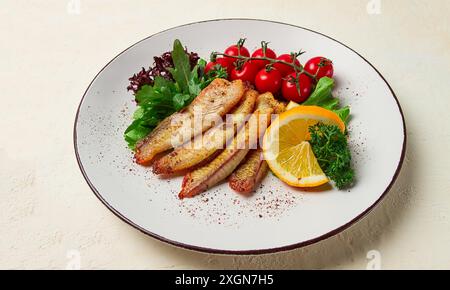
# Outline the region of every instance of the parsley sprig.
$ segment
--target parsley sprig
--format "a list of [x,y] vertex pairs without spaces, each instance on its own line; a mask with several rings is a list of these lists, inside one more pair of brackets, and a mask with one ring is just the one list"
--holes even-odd
[[354,181],[354,171],[351,166],[351,154],[349,149],[346,135],[336,126],[332,125],[327,125],[322,123],[318,123],[309,127],[309,130],[311,137],[310,143],[321,168],[328,177],[335,182],[335,185],[340,189],[346,188],[352,185]]

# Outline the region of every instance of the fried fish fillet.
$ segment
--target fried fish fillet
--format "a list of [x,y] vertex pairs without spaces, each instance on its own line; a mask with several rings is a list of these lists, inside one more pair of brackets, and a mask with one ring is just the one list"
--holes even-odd
[[[137,164],[149,164],[157,154],[178,146],[189,140],[194,136],[203,132],[213,126],[218,117],[221,118],[237,104],[243,96],[246,89],[242,81],[239,80],[231,82],[224,79],[215,79],[210,85],[200,92],[190,105],[181,111],[173,114],[162,121],[150,134],[137,144],[135,156]],[[197,123],[201,124],[198,127]]]
[[229,186],[235,191],[244,195],[250,195],[250,194],[260,182],[267,173],[268,171],[268,167],[267,163],[263,158],[262,149],[258,148],[249,152],[245,160],[231,176],[229,180]]
[[273,107],[275,100],[271,94],[263,94],[258,97],[256,110],[252,115],[249,120],[232,141],[212,162],[189,173],[183,178],[182,189],[179,195],[180,199],[191,197],[201,193],[211,187],[228,177],[241,162],[245,157],[251,148],[257,148],[257,143],[264,132],[271,119],[271,115],[274,111]]
[[190,168],[202,162],[214,154],[217,150],[222,149],[227,141],[233,138],[237,130],[241,128],[245,123],[248,114],[253,112],[256,100],[258,96],[258,92],[254,90],[247,90],[237,107],[232,111],[232,115],[227,115],[227,117],[232,116],[224,122],[210,129],[203,134],[195,137],[193,142],[189,142],[177,148],[173,151],[156,161],[153,165],[153,172],[157,174],[170,174]]
[[[229,186],[234,190],[239,193],[247,196],[252,192],[265,176],[268,171],[268,163],[264,160],[261,147],[255,150],[250,150],[245,160],[233,173],[230,177],[229,182]],[[273,103],[274,109],[274,113],[278,114],[282,113],[285,109],[285,104],[275,101],[278,103]]]

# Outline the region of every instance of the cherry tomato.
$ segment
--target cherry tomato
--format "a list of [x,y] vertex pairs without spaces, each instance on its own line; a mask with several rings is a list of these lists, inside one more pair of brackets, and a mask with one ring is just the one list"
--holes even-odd
[[228,74],[229,76],[231,71],[231,70],[233,67],[232,63],[231,65],[230,63],[227,59],[223,58],[217,58],[216,61],[216,63],[220,65],[226,69]]
[[205,69],[205,74],[209,72],[210,70],[215,68],[216,65],[220,65],[221,66],[227,70],[228,75],[230,75],[231,70],[232,66],[225,58],[217,58],[215,62],[210,62],[206,64]]
[[258,73],[255,78],[255,85],[257,89],[260,93],[270,92],[274,94],[278,92],[281,86],[282,82],[282,77],[279,71],[275,69],[270,69],[272,70],[268,71],[265,69],[261,69]]
[[214,68],[217,63],[213,62],[208,62],[206,65],[204,71],[206,75],[210,70],[212,70]]
[[[265,60],[252,60],[252,61],[259,69],[264,68],[267,64],[271,63],[269,61]],[[252,53],[252,57],[264,57],[264,55],[263,48],[259,48]],[[276,58],[276,54],[272,49],[268,48],[266,48],[266,53],[265,55],[266,57],[275,59]]]
[[[282,77],[283,77],[293,72],[294,72],[294,68],[285,64],[280,63],[276,63],[272,66],[275,68],[281,73]],[[278,60],[290,63],[293,63],[292,58],[290,54],[283,54],[279,56],[278,55],[277,60]],[[298,66],[300,66],[300,63],[296,58],[295,63]]]
[[305,64],[304,70],[308,72],[313,75],[316,75],[316,79],[317,81],[321,78],[326,76],[331,78],[333,75],[334,71],[332,61],[326,58],[322,57],[315,57],[311,59]]
[[298,78],[298,82],[300,89],[300,95],[298,91],[295,80],[296,74],[291,72],[283,82],[282,87],[282,94],[285,99],[299,103],[301,103],[307,100],[311,93],[312,87],[312,82],[311,78],[304,74],[300,74]]
[[251,83],[253,83],[255,79],[256,74],[258,73],[258,69],[254,64],[250,62],[246,62],[239,71],[235,66],[231,71],[230,76],[230,80],[235,80],[239,79],[243,81],[247,81]]
[[[242,56],[249,57],[250,55],[250,54],[247,48],[243,46],[243,40],[241,43],[241,41],[239,42],[240,48],[236,45],[229,46],[224,52],[224,54],[235,56],[241,55]],[[233,64],[236,60],[236,58],[226,57],[224,58],[231,64]]]

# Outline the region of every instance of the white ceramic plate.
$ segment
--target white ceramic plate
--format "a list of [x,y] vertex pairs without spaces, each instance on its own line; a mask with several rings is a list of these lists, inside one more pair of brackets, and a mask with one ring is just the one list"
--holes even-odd
[[[100,71],[84,94],[76,118],[74,132],[75,150],[80,167],[89,185],[100,200],[119,217],[134,227],[151,236],[174,245],[207,252],[242,254],[256,254],[286,250],[307,245],[329,237],[345,229],[373,208],[389,190],[398,174],[404,157],[406,138],[404,121],[399,103],[390,87],[378,71],[360,55],[345,45],[322,34],[303,28],[276,22],[244,19],[228,19],[194,23],[170,29],[147,38],[135,44],[116,57]],[[243,37],[247,38],[246,46],[251,49],[258,47],[261,40],[269,41],[276,52],[285,53],[302,49],[308,52],[300,58],[303,63],[309,58],[320,55],[333,59],[337,84],[335,93],[344,104],[351,104],[353,118],[349,127],[354,166],[357,173],[357,183],[350,191],[331,189],[319,192],[298,190],[285,185],[269,173],[255,195],[249,199],[238,196],[224,183],[193,199],[178,200],[177,195],[181,185],[181,178],[161,179],[153,175],[149,169],[135,164],[123,138],[123,133],[130,120],[135,106],[132,94],[126,91],[129,76],[152,63],[152,57],[170,50],[174,39],[178,38],[191,51],[197,52],[206,59],[212,51],[219,51]]]

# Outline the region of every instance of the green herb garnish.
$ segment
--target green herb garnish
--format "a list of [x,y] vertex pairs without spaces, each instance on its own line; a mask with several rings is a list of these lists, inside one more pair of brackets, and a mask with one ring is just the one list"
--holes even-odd
[[165,118],[189,105],[192,101],[200,92],[204,88],[217,77],[226,78],[226,71],[220,70],[209,72],[205,76],[204,71],[206,61],[200,59],[195,67],[191,71],[189,56],[178,39],[174,41],[172,55],[174,68],[168,68],[172,77],[175,81],[169,80],[160,76],[155,77],[153,85],[144,85],[137,92],[135,96],[138,106],[136,111],[133,115],[133,123],[125,130],[124,137],[130,149],[134,150],[137,142],[145,137]]
[[351,186],[354,181],[354,171],[351,167],[351,154],[348,146],[347,137],[337,126],[331,125],[326,125],[322,123],[319,123],[309,127],[309,130],[311,137],[310,143],[321,168],[328,177],[335,182],[336,185],[340,190]]
[[319,106],[334,112],[347,124],[349,120],[350,110],[349,106],[344,107],[339,109],[339,99],[332,96],[332,90],[334,86],[334,81],[332,78],[322,77],[318,82],[314,91],[308,99],[301,105],[312,105]]

